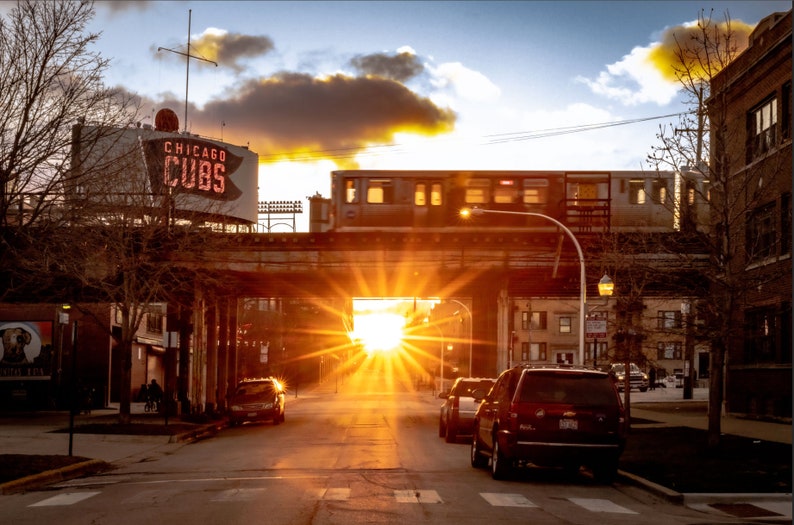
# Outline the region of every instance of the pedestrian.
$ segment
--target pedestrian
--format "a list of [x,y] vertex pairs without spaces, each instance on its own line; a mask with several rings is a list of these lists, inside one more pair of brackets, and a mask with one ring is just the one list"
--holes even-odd
[[655,390],[656,388],[657,377],[656,368],[652,366],[649,371],[650,390]]
[[156,410],[159,410],[159,406],[162,401],[163,392],[160,386],[157,382],[156,379],[152,379],[150,384],[147,390],[149,395],[151,399],[155,404]]

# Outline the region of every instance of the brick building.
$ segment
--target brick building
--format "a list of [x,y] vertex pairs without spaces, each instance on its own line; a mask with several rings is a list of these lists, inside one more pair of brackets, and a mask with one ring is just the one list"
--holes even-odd
[[728,205],[731,224],[727,234],[735,249],[726,269],[743,287],[734,306],[732,323],[741,333],[732,338],[726,354],[725,377],[726,411],[758,417],[791,419],[792,410],[792,345],[791,302],[792,298],[791,229],[792,162],[791,143],[792,24],[790,12],[771,14],[761,21],[750,36],[749,47],[712,79],[708,111],[712,130],[711,169],[722,174],[726,187],[723,197]]

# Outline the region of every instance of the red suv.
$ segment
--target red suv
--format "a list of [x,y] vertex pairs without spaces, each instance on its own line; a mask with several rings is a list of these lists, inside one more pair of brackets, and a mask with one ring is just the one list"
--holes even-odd
[[475,415],[471,451],[471,465],[480,468],[488,466],[489,457],[493,479],[505,479],[515,466],[530,464],[545,467],[554,466],[576,471],[583,465],[591,468],[596,480],[610,483],[616,476],[619,458],[624,448],[628,428],[623,405],[614,383],[608,373],[582,367],[521,365],[507,370],[500,375],[492,389],[482,401]]

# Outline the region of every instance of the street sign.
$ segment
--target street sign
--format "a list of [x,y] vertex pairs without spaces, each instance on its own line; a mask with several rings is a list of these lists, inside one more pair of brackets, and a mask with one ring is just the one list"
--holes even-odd
[[606,338],[607,334],[607,321],[604,319],[598,319],[595,318],[591,319],[586,319],[586,337],[589,338],[599,339],[600,338]]

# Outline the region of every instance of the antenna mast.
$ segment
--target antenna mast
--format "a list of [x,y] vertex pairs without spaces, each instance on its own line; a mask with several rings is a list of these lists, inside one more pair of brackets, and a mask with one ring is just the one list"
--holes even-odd
[[188,120],[188,104],[189,82],[189,66],[191,58],[214,64],[217,68],[217,63],[211,60],[202,57],[196,56],[190,54],[191,25],[192,17],[192,10],[190,8],[189,13],[187,41],[187,53],[183,53],[178,51],[163,47],[158,47],[157,51],[164,50],[186,57],[186,83],[184,128],[183,132],[187,132]]

